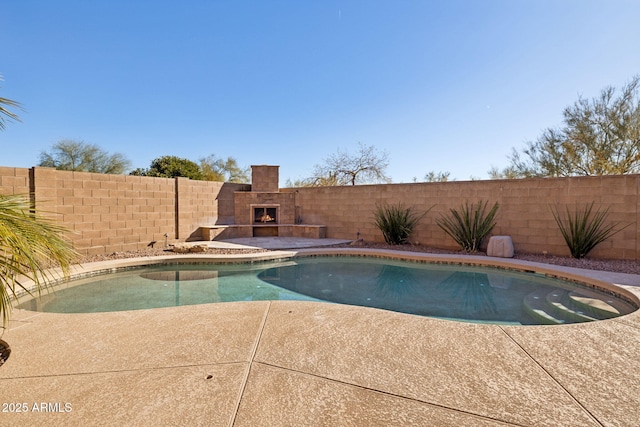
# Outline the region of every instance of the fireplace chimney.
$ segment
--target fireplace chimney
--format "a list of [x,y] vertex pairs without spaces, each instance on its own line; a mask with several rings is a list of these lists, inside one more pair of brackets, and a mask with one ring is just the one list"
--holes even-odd
[[279,166],[263,165],[252,165],[252,192],[272,192],[277,193],[279,190]]

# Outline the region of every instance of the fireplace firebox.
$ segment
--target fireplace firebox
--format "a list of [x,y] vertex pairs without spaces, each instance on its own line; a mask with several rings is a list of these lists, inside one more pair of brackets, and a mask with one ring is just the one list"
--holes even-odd
[[277,216],[278,214],[278,210],[276,206],[253,206],[253,224],[277,224],[278,220]]

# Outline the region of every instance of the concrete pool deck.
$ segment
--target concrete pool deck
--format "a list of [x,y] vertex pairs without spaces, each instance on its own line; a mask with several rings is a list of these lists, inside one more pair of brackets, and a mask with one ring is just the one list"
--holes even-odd
[[[0,425],[24,426],[49,425],[81,426],[90,425],[319,426],[637,426],[640,422],[640,312],[605,321],[557,326],[510,326],[462,323],[345,305],[290,301],[261,301],[214,304],[107,313],[75,314],[38,313],[15,309],[8,331],[1,338],[11,346],[12,354],[0,370]],[[618,283],[639,296],[640,276],[572,269],[526,263],[532,267]],[[315,248],[237,256],[243,260],[323,251]],[[439,257],[428,254],[409,253],[408,257]],[[369,254],[389,255],[390,251],[368,250]],[[128,265],[126,260],[109,262],[109,266]],[[229,257],[193,256],[202,260]],[[474,260],[463,256],[452,256],[448,259]],[[18,406],[27,412],[16,413]]]

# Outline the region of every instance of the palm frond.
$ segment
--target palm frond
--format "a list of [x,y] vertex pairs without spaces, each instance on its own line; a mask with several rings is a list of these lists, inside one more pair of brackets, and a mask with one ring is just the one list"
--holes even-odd
[[[8,322],[12,298],[16,298],[21,291],[31,294],[32,292],[41,293],[52,276],[51,269],[56,266],[60,268],[63,275],[69,276],[71,265],[78,259],[78,255],[71,243],[65,236],[68,230],[52,221],[41,213],[33,211],[29,205],[28,198],[20,195],[0,196],[0,310],[4,326]],[[27,283],[33,283],[33,290]]]
[[20,109],[22,108],[20,103],[11,100],[6,98],[0,97],[0,130],[3,130],[5,127],[5,123],[7,120],[14,121],[21,121],[18,115],[5,108],[5,106],[14,107]]

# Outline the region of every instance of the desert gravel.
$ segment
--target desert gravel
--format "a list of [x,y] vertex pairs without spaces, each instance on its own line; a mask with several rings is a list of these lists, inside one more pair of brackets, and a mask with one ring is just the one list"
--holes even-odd
[[[516,253],[514,258],[529,261],[577,268],[633,274],[640,274],[640,262],[629,260],[611,260],[586,258],[580,259],[565,257],[540,255],[536,254]],[[146,248],[141,250],[126,252],[117,252],[108,254],[88,256],[81,259],[81,263],[118,259],[149,256],[171,255],[176,254],[169,249],[159,248]],[[415,252],[435,253],[464,254],[464,252],[439,249],[421,245],[389,245],[380,243],[358,242],[357,247],[399,250]],[[265,249],[231,249],[209,248],[203,253],[210,254],[235,254],[269,252]],[[350,247],[350,244],[332,246],[335,247]],[[473,255],[487,255],[481,252]]]

